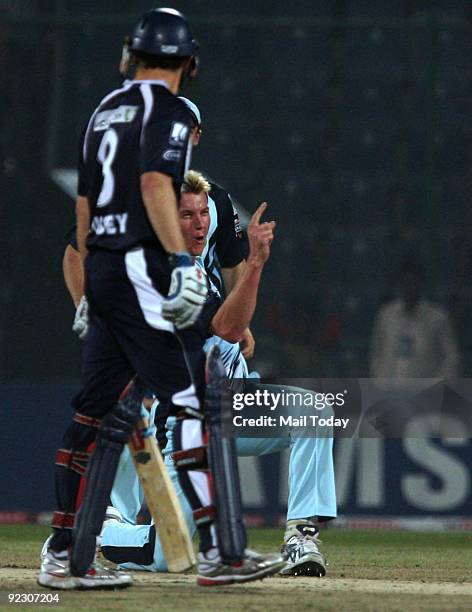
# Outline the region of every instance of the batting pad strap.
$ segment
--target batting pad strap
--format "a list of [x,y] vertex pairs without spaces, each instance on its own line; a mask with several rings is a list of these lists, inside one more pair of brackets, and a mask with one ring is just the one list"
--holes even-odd
[[73,529],[75,520],[75,513],[70,513],[55,511],[53,514],[51,525],[53,528],[66,529]]
[[67,449],[59,449],[56,455],[56,465],[70,469],[82,476],[85,474],[88,462],[90,457],[90,453],[86,451],[74,451]]
[[214,505],[204,506],[193,511],[193,515],[194,521],[197,527],[203,525],[212,523],[214,521],[216,514],[216,509]]
[[101,420],[81,414],[81,413],[76,412],[73,418],[74,421],[80,424],[92,427],[98,428],[101,424]]
[[71,470],[76,472],[77,473],[81,476],[85,476],[87,466],[87,462],[83,462],[73,461],[70,466]]
[[174,451],[171,456],[173,460],[175,468],[178,470],[204,470],[208,468],[206,445],[184,450]]
[[72,456],[72,451],[67,449],[60,449],[57,451],[55,464],[63,467],[68,468],[70,464]]

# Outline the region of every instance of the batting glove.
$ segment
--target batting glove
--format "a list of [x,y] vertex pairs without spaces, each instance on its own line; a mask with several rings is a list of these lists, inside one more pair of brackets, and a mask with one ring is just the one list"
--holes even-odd
[[170,256],[170,262],[173,267],[169,292],[162,305],[162,314],[165,319],[174,323],[176,329],[184,329],[192,326],[196,321],[202,309],[207,297],[208,290],[205,276],[201,268],[194,264],[192,257],[186,253],[177,253]]
[[86,297],[82,295],[82,297],[77,308],[73,324],[72,329],[78,336],[83,341],[87,335],[89,323],[88,310],[88,303]]

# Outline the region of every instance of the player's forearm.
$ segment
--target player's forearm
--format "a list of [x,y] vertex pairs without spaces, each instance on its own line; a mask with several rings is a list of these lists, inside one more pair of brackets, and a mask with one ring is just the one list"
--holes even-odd
[[254,314],[257,302],[257,297],[263,266],[263,264],[257,264],[251,263],[249,259],[241,276],[236,285],[221,306],[213,318],[211,325],[215,334],[230,342],[239,342],[250,323]]
[[83,263],[79,252],[70,245],[67,245],[63,259],[63,271],[65,283],[75,306],[77,309],[81,298],[84,294],[84,284]]
[[88,199],[82,196],[78,196],[76,202],[76,223],[77,227],[76,231],[78,248],[83,263],[87,254],[86,240],[90,230],[90,209]]
[[222,268],[221,271],[223,277],[225,288],[227,293],[230,293],[236,285],[238,281],[242,276],[245,268],[246,263],[244,260],[232,268]]
[[160,173],[152,172],[148,172],[141,175],[141,191],[146,211],[150,222],[160,242],[168,253],[183,252],[187,251],[181,231],[177,208],[177,201],[171,177]]

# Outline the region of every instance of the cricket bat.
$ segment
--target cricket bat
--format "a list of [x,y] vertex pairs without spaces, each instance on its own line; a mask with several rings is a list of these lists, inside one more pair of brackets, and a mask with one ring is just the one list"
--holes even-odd
[[129,443],[129,448],[143,488],[147,505],[155,524],[169,572],[179,573],[191,568],[196,562],[191,539],[175,490],[161,455],[154,433],[149,430],[148,416],[142,415],[135,428]]

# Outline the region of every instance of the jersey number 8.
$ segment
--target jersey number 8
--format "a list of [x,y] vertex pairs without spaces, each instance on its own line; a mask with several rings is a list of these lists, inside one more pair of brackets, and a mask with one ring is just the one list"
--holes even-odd
[[118,135],[114,129],[108,129],[105,133],[102,139],[98,150],[97,157],[98,162],[102,165],[103,182],[101,191],[97,200],[97,207],[103,207],[108,205],[112,199],[115,185],[115,181],[112,170],[112,164],[116,154],[118,142]]

